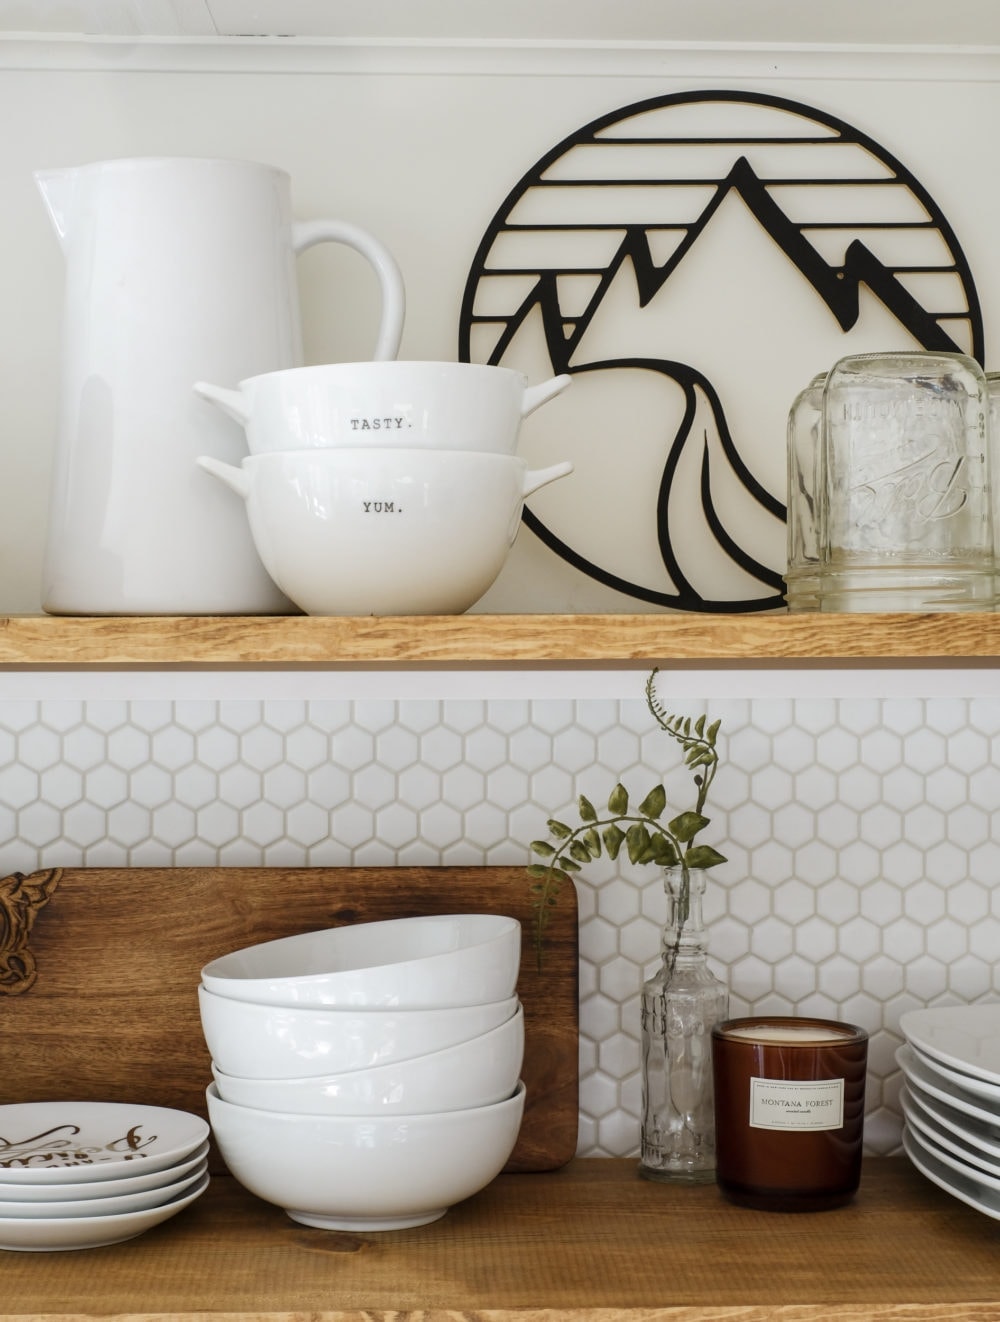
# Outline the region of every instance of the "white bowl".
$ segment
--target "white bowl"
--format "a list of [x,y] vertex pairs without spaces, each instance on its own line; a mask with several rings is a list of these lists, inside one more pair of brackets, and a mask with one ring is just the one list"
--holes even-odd
[[274,940],[230,953],[203,966],[201,982],[210,991],[233,998],[272,1005],[428,1009],[500,1001],[514,994],[520,963],[521,926],[516,919],[496,914],[475,913],[420,916],[346,925]]
[[524,497],[573,470],[568,462],[531,472],[517,456],[449,450],[384,448],[299,450],[248,456],[239,468],[205,456],[198,464],[244,497],[253,542],[267,571],[284,593],[306,613],[318,615],[405,615],[465,613],[488,589],[500,573],[519,530]]
[[244,426],[250,454],[332,447],[408,447],[462,449],[513,455],[516,449],[522,419],[571,384],[571,375],[560,375],[531,388],[522,372],[503,367],[458,362],[393,360],[317,365],[279,370],[245,379],[235,391],[199,381],[193,390],[218,406]]
[[389,1065],[311,1078],[268,1080],[232,1076],[220,1070],[213,1060],[212,1071],[221,1099],[236,1105],[293,1114],[382,1115],[442,1112],[491,1105],[511,1096],[519,1080],[524,1050],[524,1011],[520,1009],[500,1027],[458,1045]]
[[250,1002],[216,994],[201,986],[198,991],[202,1026],[209,1052],[217,1066],[230,1074],[257,1079],[302,1078],[382,1066],[441,1050],[490,1031],[511,1018],[520,1004],[516,995],[478,1005],[450,1007],[431,1010],[360,1010],[275,1006]]
[[129,1240],[174,1216],[195,1201],[208,1187],[211,1177],[205,1173],[196,1184],[173,1199],[150,1208],[106,1215],[58,1217],[20,1217],[0,1218],[0,1249],[31,1251],[73,1250],[107,1245]]
[[293,1115],[235,1106],[220,1099],[215,1083],[207,1088],[208,1112],[218,1147],[232,1175],[256,1196],[283,1208],[293,1220],[321,1228],[375,1231],[421,1225],[442,1217],[449,1207],[481,1190],[502,1170],[515,1146],[523,1114],[525,1089],[521,1082],[512,1097],[491,1106],[417,1116],[365,1117]]

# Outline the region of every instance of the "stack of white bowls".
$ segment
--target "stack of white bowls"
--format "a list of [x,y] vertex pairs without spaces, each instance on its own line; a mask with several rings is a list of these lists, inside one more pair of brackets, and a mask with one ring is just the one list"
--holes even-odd
[[906,1042],[895,1055],[906,1082],[900,1096],[904,1119],[903,1146],[912,1162],[927,1178],[957,1198],[996,1219],[1000,1219],[1000,1003],[922,1009],[903,1013],[900,1023]]
[[472,913],[404,918],[337,927],[267,942],[226,955],[204,966],[199,994],[202,1025],[212,1059],[213,1081],[207,1091],[209,1117],[219,1149],[231,1173],[254,1194],[281,1207],[296,1221],[321,1228],[380,1230],[425,1224],[484,1187],[503,1169],[516,1143],[526,1096],[520,1076],[524,1047],[524,1015],[516,991],[521,941],[520,923],[506,916]]
[[33,1251],[82,1249],[120,1242],[135,1237],[184,1210],[208,1187],[208,1125],[199,1115],[156,1106],[80,1101],[50,1101],[0,1105],[0,1249]]
[[235,390],[198,382],[193,389],[244,425],[249,452],[239,468],[208,455],[196,462],[244,497],[253,542],[266,570],[285,594],[307,614],[366,615],[460,614],[476,602],[497,578],[517,534],[525,497],[573,470],[569,461],[531,472],[517,452],[521,420],[565,388],[572,379],[566,374],[530,388],[521,372],[487,365],[445,362],[371,361],[280,370],[244,380]]

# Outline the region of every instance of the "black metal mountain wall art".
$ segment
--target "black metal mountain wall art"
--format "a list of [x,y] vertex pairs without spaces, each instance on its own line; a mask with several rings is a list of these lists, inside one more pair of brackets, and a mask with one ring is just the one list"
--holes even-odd
[[[522,367],[524,343],[542,344],[547,361],[538,367],[581,377],[601,389],[622,371],[643,390],[669,390],[669,409],[635,410],[630,425],[644,436],[631,450],[639,481],[631,481],[619,436],[603,445],[604,488],[625,490],[617,515],[610,505],[582,519],[570,477],[548,501],[555,512],[544,522],[527,508],[523,521],[556,554],[590,578],[639,600],[684,610],[751,611],[783,606],[785,415],[797,389],[843,354],[867,349],[916,348],[964,352],[984,362],[982,315],[969,265],[940,207],[902,164],[863,132],[822,111],[766,94],[714,91],[666,95],[615,110],[565,138],[525,174],[500,206],[481,240],[467,279],[460,316],[459,357]],[[767,247],[719,260],[718,228],[735,204]],[[629,551],[621,559],[588,536],[596,520],[617,519]],[[573,457],[582,468],[602,463],[601,446],[593,437]],[[756,287],[754,269],[778,254],[773,289]],[[746,350],[721,359],[726,331]],[[573,439],[582,442],[589,402],[574,421]],[[646,503],[645,522],[637,516],[637,500]],[[803,291],[813,306],[803,316]]]

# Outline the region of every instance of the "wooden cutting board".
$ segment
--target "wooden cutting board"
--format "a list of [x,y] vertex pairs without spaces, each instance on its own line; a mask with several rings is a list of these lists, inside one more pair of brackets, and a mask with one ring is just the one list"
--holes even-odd
[[[524,1006],[526,1108],[520,1136],[507,1168],[515,1172],[557,1169],[575,1154],[578,1122],[578,941],[576,896],[566,887],[547,929],[541,969],[536,964],[528,877],[520,867],[210,868],[64,869],[0,879],[0,951],[7,949],[6,976],[0,979],[0,1102],[65,1099],[123,1101],[169,1106],[206,1115],[204,1091],[212,1076],[196,1003],[200,969],[216,956],[259,942],[324,927],[421,914],[497,911],[520,919],[523,931],[518,993]],[[11,934],[11,924],[21,923],[21,950]],[[23,912],[26,897],[34,897],[26,924]]]

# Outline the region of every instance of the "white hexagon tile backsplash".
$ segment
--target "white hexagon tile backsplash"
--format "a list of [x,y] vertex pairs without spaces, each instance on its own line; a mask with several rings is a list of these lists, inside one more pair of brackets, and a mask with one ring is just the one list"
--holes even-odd
[[[619,778],[638,796],[663,777],[678,809],[690,806],[689,783],[673,742],[653,725],[642,700],[502,699],[382,701],[0,701],[0,863],[6,872],[50,866],[520,864],[549,816],[571,811],[580,792],[601,803]],[[733,1011],[803,1012],[847,1018],[871,1031],[866,1143],[872,1152],[891,1152],[899,1142],[898,1020],[907,1007],[995,998],[998,990],[1000,844],[1000,700],[991,698],[785,699],[712,699],[711,716],[722,718],[722,763],[706,810],[713,820],[703,836],[729,857],[712,872],[705,903],[713,962],[730,985]],[[585,869],[579,881],[581,964],[581,1154],[630,1156],[637,1148],[640,1102],[639,991],[655,964],[665,901],[656,871],[602,860]]]

